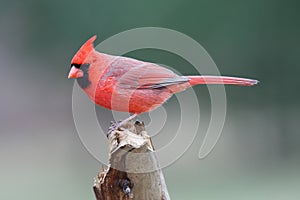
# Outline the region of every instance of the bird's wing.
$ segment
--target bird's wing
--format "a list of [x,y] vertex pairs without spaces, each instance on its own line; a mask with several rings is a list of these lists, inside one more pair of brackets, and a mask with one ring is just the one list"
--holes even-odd
[[119,87],[123,88],[138,89],[149,89],[160,88],[175,84],[181,83],[188,82],[188,78],[179,76],[172,71],[164,67],[160,66],[156,64],[139,61],[122,57],[120,56],[121,60],[115,60],[114,63],[111,63],[112,71],[119,73],[115,73],[117,79],[117,83]]

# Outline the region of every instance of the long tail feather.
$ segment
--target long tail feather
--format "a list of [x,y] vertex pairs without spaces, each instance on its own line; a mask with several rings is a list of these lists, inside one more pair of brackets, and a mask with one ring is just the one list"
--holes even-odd
[[189,82],[193,87],[193,85],[204,84],[226,84],[242,86],[252,86],[258,83],[258,81],[257,80],[242,78],[233,77],[221,76],[186,76],[189,78]]

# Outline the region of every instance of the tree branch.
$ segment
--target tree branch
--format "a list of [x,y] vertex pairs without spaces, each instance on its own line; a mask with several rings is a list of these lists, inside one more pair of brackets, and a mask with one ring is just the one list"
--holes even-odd
[[96,177],[93,189],[97,200],[125,200],[129,199],[144,200],[170,200],[164,178],[155,155],[151,140],[144,128],[144,123],[138,121],[134,123],[129,122],[119,129],[112,132],[109,136],[109,165],[107,170],[103,168],[101,173]]

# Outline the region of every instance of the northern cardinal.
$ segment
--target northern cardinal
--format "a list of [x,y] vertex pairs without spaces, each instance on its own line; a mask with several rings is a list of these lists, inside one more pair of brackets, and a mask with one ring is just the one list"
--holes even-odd
[[168,69],[159,65],[130,58],[119,56],[115,56],[102,53],[95,51],[93,43],[97,36],[93,36],[82,46],[74,56],[71,62],[71,67],[68,78],[76,78],[79,85],[93,102],[108,109],[112,110],[132,113],[133,115],[122,122],[127,121],[144,112],[148,112],[160,106],[174,94],[182,91],[192,86],[200,84],[227,84],[243,86],[251,86],[257,84],[257,80],[242,78],[219,76],[180,76]]

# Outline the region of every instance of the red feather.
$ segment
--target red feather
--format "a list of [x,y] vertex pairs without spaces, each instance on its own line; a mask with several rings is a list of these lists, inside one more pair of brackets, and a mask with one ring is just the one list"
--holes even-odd
[[97,36],[95,35],[92,37],[84,44],[82,46],[74,56],[71,62],[73,64],[83,64],[86,59],[90,53],[94,50],[94,46],[93,43],[96,39]]
[[130,58],[108,55],[95,51],[93,43],[97,36],[94,36],[81,47],[72,60],[72,64],[81,64],[86,63],[87,65],[81,67],[84,73],[80,80],[91,84],[83,88],[86,93],[95,103],[106,108],[113,110],[134,113],[138,114],[152,110],[161,105],[175,93],[180,92],[194,85],[201,84],[230,84],[244,86],[250,86],[256,84],[256,80],[232,77],[216,76],[180,76],[168,69],[153,63],[145,62]]

